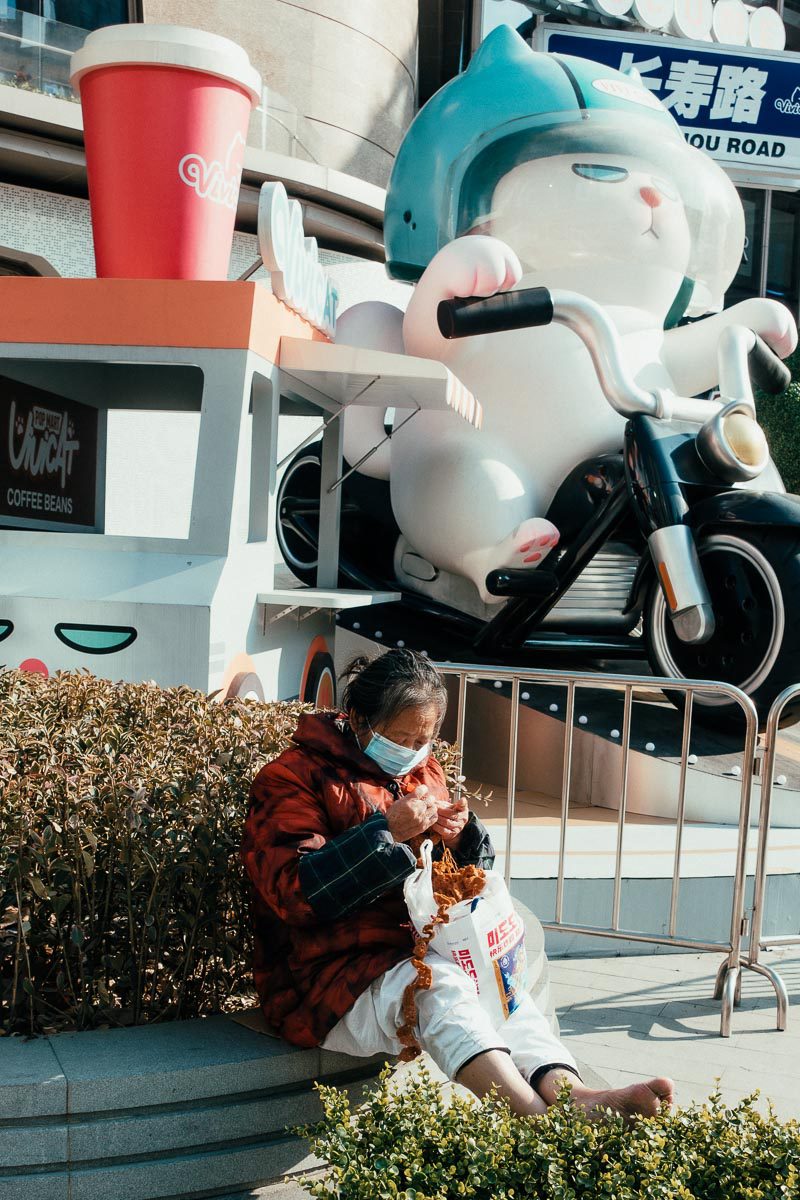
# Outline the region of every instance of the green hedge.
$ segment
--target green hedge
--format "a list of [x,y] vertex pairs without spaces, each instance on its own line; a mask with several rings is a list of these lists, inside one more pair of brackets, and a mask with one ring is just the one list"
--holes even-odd
[[792,382],[784,392],[777,396],[770,396],[756,391],[756,401],[759,421],[765,431],[773,458],[783,478],[787,491],[800,494],[800,348],[785,361],[792,371]]
[[[0,1032],[36,1033],[189,1017],[253,1004],[248,897],[238,854],[250,783],[261,766],[284,750],[305,706],[295,703],[218,702],[188,688],[164,690],[153,684],[113,684],[84,673],[60,674],[48,680],[32,673],[0,671]],[[441,744],[435,752],[453,781],[456,752]]]
[[284,747],[302,708],[298,705],[217,704],[189,689],[163,690],[154,685],[115,685],[84,673],[59,675],[48,681],[34,674],[11,671],[0,673],[0,1020],[2,1030],[32,1032],[185,1017],[243,1002],[250,987],[250,936],[244,883],[237,856],[249,784],[259,767]]
[[305,1188],[318,1200],[789,1200],[800,1195],[800,1124],[780,1122],[771,1114],[761,1116],[751,1097],[727,1109],[716,1092],[705,1105],[634,1120],[629,1126],[617,1117],[591,1122],[569,1104],[565,1093],[544,1117],[514,1118],[505,1104],[453,1096],[450,1106],[423,1069],[407,1085],[399,1087],[386,1072],[363,1106],[352,1112],[346,1093],[333,1088],[319,1088],[325,1118],[308,1133],[314,1153],[329,1164],[322,1178],[305,1181]]

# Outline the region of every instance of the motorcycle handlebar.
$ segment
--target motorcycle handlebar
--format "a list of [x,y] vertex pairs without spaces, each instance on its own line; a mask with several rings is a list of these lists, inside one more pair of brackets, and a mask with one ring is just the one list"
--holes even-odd
[[465,299],[455,298],[440,302],[437,311],[438,326],[443,337],[451,339],[546,325],[552,323],[554,310],[553,301],[548,288],[536,287],[511,292],[499,293],[491,296]]
[[459,338],[557,323],[565,325],[583,341],[590,353],[601,389],[611,406],[625,417],[644,412],[656,416],[665,415],[662,397],[639,387],[626,368],[618,333],[604,310],[589,298],[572,292],[536,287],[479,298],[454,298],[440,302],[437,311],[439,329],[445,338]]
[[751,381],[769,395],[777,395],[784,391],[791,381],[791,372],[786,365],[761,337],[755,334],[755,342],[748,356],[748,364]]
[[[440,301],[437,311],[438,327],[445,338],[454,339],[557,323],[566,326],[582,340],[590,354],[602,390],[611,407],[626,417],[641,413],[702,424],[721,409],[722,402],[673,395],[664,389],[646,390],[639,386],[627,368],[618,332],[603,308],[587,297],[572,292],[536,287],[476,298],[456,298]],[[791,379],[788,369],[761,338],[743,326],[732,325],[724,329],[719,340],[720,388],[724,396],[742,400],[753,407],[751,379],[771,395],[783,391]]]

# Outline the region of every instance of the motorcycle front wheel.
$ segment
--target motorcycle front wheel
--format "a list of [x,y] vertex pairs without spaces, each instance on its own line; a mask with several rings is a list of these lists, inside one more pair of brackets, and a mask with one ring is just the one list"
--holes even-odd
[[[714,532],[698,539],[697,548],[715,615],[715,631],[710,639],[702,645],[685,645],[675,634],[661,587],[654,580],[645,603],[644,626],[650,663],[655,673],[675,678],[706,679],[732,684],[747,694],[755,705],[762,728],[775,698],[786,686],[800,681],[800,539],[789,532],[750,528],[738,533]],[[740,727],[742,709],[722,693],[696,693],[693,712],[705,723],[724,730]],[[782,725],[790,725],[800,719],[800,701],[785,708]],[[681,707],[683,693],[666,693]]]

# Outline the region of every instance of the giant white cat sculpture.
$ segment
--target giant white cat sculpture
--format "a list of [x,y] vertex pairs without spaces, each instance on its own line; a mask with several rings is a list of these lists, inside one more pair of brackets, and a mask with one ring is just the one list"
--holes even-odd
[[[444,298],[486,296],[500,290],[541,285],[583,293],[602,305],[622,336],[627,366],[640,384],[694,396],[717,384],[717,344],[721,328],[735,322],[756,329],[781,357],[793,350],[798,336],[789,310],[767,299],[750,299],[689,325],[668,328],[683,313],[697,316],[718,308],[741,258],[744,236],[742,206],[729,179],[709,157],[687,146],[672,118],[638,80],[589,62],[533,53],[517,35],[501,27],[486,40],[465,74],[444,87],[418,115],[401,147],[389,189],[386,230],[390,274],[417,282],[404,316],[387,305],[359,305],[340,319],[338,340],[398,350],[443,361],[482,403],[485,415],[481,433],[452,420],[447,413],[420,412],[391,440],[391,453],[365,464],[366,472],[390,478],[393,511],[403,535],[394,561],[402,581],[476,611],[498,600],[485,591],[486,573],[503,566],[535,569],[558,542],[558,530],[543,516],[562,479],[581,460],[622,446],[624,420],[605,401],[586,350],[570,330],[554,326],[447,342],[437,331],[436,306]],[[372,442],[370,409],[346,417],[345,452],[351,462]]]

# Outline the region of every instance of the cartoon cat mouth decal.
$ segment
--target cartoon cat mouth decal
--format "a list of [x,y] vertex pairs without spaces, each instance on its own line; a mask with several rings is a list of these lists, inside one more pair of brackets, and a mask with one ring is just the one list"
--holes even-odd
[[61,622],[55,625],[54,631],[57,638],[72,649],[93,654],[111,654],[127,648],[136,640],[137,630],[132,627]]
[[651,223],[649,227],[643,231],[642,236],[646,236],[648,234],[652,234],[656,240],[660,240],[660,236],[656,231],[654,225],[654,218],[651,210]]

